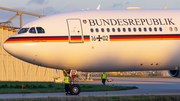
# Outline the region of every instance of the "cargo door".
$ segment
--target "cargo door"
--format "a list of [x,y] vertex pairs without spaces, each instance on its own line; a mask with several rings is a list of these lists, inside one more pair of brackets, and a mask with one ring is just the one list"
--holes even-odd
[[80,19],[67,19],[67,22],[69,34],[69,42],[72,43],[80,43],[84,41],[83,38],[83,34],[82,30],[81,21]]

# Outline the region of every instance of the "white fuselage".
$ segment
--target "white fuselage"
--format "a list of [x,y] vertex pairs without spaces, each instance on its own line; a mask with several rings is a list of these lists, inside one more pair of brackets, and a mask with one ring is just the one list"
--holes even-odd
[[[146,70],[172,70],[180,66],[180,31],[177,29],[180,29],[180,10],[96,10],[92,11],[83,11],[66,13],[54,15],[42,18],[27,24],[22,28],[29,28],[29,30],[25,33],[17,34],[13,36],[6,40],[3,46],[5,50],[14,56],[25,61],[35,64],[51,68],[76,70],[83,71],[95,71],[99,72],[108,71],[123,71]],[[35,34],[29,33],[30,28],[42,27],[45,31],[45,33],[37,33],[37,28]]]

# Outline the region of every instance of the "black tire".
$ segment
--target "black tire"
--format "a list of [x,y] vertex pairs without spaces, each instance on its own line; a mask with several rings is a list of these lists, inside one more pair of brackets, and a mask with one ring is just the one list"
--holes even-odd
[[76,84],[72,84],[74,85],[71,85],[70,91],[71,95],[78,95],[81,91],[80,86]]

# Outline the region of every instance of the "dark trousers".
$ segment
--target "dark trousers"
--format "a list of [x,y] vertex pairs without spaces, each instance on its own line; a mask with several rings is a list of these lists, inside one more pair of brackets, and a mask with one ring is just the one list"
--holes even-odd
[[104,84],[105,86],[105,83],[106,79],[102,79],[103,86]]
[[70,84],[65,84],[65,91],[67,94],[70,90],[70,86],[69,88]]

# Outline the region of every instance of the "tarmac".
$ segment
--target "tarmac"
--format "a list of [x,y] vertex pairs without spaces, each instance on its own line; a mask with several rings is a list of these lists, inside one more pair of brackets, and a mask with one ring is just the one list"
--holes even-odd
[[[180,79],[176,78],[143,78],[125,77],[109,77],[109,79],[111,78],[114,80],[111,82],[106,82],[106,85],[114,86],[118,85],[125,86],[135,86],[139,88],[137,89],[130,90],[114,91],[107,91],[89,92],[81,92],[77,97],[83,96],[121,96],[140,95],[180,95]],[[38,98],[57,97],[67,97],[65,94],[66,93],[33,93],[29,94],[0,94],[0,99],[4,99],[19,98]],[[84,82],[78,82],[78,84],[102,84],[101,81],[86,81]],[[75,97],[77,96],[68,95],[68,97],[69,97]],[[99,78],[100,80],[100,76],[95,78]]]

